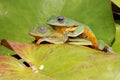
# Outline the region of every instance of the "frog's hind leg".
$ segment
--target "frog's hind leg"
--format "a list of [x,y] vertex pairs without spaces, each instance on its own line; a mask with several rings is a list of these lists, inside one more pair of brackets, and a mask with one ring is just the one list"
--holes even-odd
[[92,45],[91,41],[83,39],[77,38],[71,39],[69,38],[67,43],[70,44],[81,45],[88,46],[92,46]]
[[94,34],[90,29],[86,28],[85,27],[84,31],[79,37],[87,40],[92,41],[90,42],[94,45],[92,47],[96,49],[97,49],[98,45],[97,40]]
[[97,43],[98,45],[97,40],[94,34],[89,27],[86,26],[86,27],[79,25],[81,26],[77,26],[74,32],[70,32],[66,34],[70,37],[77,37],[91,41],[91,43],[94,45],[92,47],[96,49],[97,49],[97,45],[98,47]]

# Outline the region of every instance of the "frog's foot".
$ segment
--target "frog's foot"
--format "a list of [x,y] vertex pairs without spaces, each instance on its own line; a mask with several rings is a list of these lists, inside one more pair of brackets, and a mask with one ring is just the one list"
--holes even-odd
[[67,33],[67,36],[72,37],[76,37],[83,33],[84,31],[84,27],[82,26],[78,26],[74,28],[76,29],[73,31],[70,30],[72,29],[68,29],[66,33]]
[[42,42],[44,41],[42,39],[38,39],[40,40],[37,40],[36,44],[38,45]]
[[93,46],[92,45],[91,41],[83,39],[78,38],[74,38],[72,39],[68,39],[68,42],[66,43],[70,44],[81,45],[89,46]]
[[105,46],[103,50],[104,51],[108,53],[115,53],[112,49],[111,47],[107,46]]
[[115,53],[110,46],[106,44],[103,40],[98,40],[98,49],[105,52],[110,53]]
[[80,23],[76,24],[73,26],[76,27],[80,26]]

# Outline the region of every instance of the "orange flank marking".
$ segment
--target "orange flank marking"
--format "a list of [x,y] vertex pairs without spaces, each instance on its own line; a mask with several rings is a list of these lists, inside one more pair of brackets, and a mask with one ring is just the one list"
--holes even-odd
[[55,26],[52,28],[59,32],[64,33],[66,32],[66,28],[65,27],[61,27]]
[[90,30],[86,28],[83,33],[84,35],[85,33],[86,39],[91,41],[93,45],[93,48],[97,49],[98,47],[97,40],[94,34],[90,31],[88,31]]
[[[81,38],[86,39],[92,42],[93,46],[92,47],[96,49],[98,49],[98,45],[97,40],[95,36],[89,29],[85,28],[83,33],[78,36]],[[75,26],[78,26],[79,24],[76,25],[67,27],[61,26],[54,26],[53,28],[57,31],[63,33],[63,34],[67,32],[74,32],[76,28]]]
[[49,37],[51,38],[55,38],[62,37],[64,35],[59,33],[54,33],[54,34]]
[[75,31],[76,27],[72,26],[70,26],[67,28],[68,27],[58,26],[54,26],[53,28],[57,31],[62,33],[71,32]]

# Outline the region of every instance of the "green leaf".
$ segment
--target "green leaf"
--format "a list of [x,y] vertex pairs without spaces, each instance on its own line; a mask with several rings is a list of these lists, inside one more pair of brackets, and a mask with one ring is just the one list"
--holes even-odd
[[55,79],[48,77],[50,76],[47,76],[43,73],[37,73],[37,74],[31,70],[31,69],[27,67],[20,61],[19,61],[16,59],[10,56],[0,56],[0,80],[35,80],[33,79],[38,80],[38,79],[45,80],[53,80]]
[[[5,41],[6,44],[3,44],[6,46],[10,49],[14,51],[25,61],[30,64],[32,69],[29,68],[23,65],[21,61],[15,59],[10,57],[5,57],[5,59],[1,58],[0,64],[3,65],[4,63],[8,65],[8,69],[6,71],[6,67],[0,66],[1,71],[3,70],[4,72],[9,73],[9,69],[11,70],[15,70],[15,74],[10,72],[10,74],[14,75],[16,76],[1,75],[3,72],[0,72],[0,75],[1,80],[21,80],[51,80],[49,79],[54,80],[79,80],[77,79],[86,80],[115,80],[120,79],[119,74],[120,76],[119,69],[120,71],[119,65],[120,67],[120,56],[116,54],[106,55],[106,53],[88,48],[88,47],[63,44],[59,45],[49,44],[50,45],[45,44],[38,46],[30,44],[25,44],[13,42]],[[105,0],[104,2],[101,0],[47,0],[23,0],[25,1],[19,0],[0,0],[0,27],[1,25],[0,34],[0,39],[4,39],[2,38],[9,39],[15,41],[26,42],[30,42],[34,39],[32,37],[28,36],[28,31],[34,26],[46,25],[46,20],[52,15],[62,15],[78,21],[85,24],[89,25],[95,34],[98,39],[102,39],[103,40],[108,44],[110,45],[115,36],[115,29],[111,11],[110,0]],[[38,73],[34,73],[34,66],[38,71]],[[18,63],[21,66],[17,66]],[[9,60],[4,60],[7,59]]]
[[28,42],[32,40],[34,38],[29,37],[28,34],[29,29],[30,29],[34,26],[46,25],[46,20],[52,15],[62,15],[76,20],[89,26],[93,31],[98,39],[104,40],[106,43],[110,45],[113,40],[115,36],[115,29],[113,20],[112,16],[110,0],[105,0],[104,2],[101,0],[68,0],[70,1],[66,0],[34,0],[36,1],[28,0],[23,1],[19,0],[11,0],[13,1],[7,0],[1,0],[0,3],[0,27],[1,25],[0,34],[0,39],[1,39],[5,38],[22,42]]
[[[87,80],[85,79],[94,80],[115,80],[120,79],[120,72],[119,74],[120,66],[120,55],[116,54],[108,54],[101,51],[96,50],[86,47],[77,45],[59,44],[61,45],[49,44],[45,44],[37,45],[28,43],[24,44],[23,43],[13,42],[6,40],[4,40],[5,46],[9,48],[11,47],[15,52],[27,62],[29,63],[32,69],[30,70],[34,73],[30,73],[33,74],[33,78],[31,79],[39,80],[39,79],[44,80],[45,78],[50,79],[48,78],[55,80],[53,79],[62,80]],[[42,78],[44,79],[41,79],[41,77],[35,77],[35,75],[37,76],[46,75]],[[35,69],[39,72],[35,74],[34,72]],[[31,77],[27,78],[28,80],[32,78]],[[26,74],[26,70],[25,72],[22,74]],[[29,75],[28,73],[27,77]],[[24,77],[23,79],[25,79]]]
[[120,36],[119,38],[120,34],[120,25],[118,24],[116,24],[116,40],[113,46],[112,47],[116,52],[120,53]]
[[[25,71],[25,67],[26,69],[25,65],[24,65],[17,61],[18,60],[9,56],[0,56],[0,73],[3,73],[0,75],[2,75],[9,72],[13,73],[17,72],[21,72]],[[19,67],[18,68],[18,66],[19,66]]]
[[113,2],[118,6],[119,6],[120,9],[120,0],[110,0]]

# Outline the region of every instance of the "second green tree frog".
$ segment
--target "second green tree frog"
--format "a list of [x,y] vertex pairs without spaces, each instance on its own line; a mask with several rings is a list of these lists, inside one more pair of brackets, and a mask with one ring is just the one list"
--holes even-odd
[[36,44],[40,44],[42,42],[47,42],[57,44],[61,44],[66,42],[68,38],[69,37],[65,34],[63,34],[59,32],[53,30],[47,27],[41,26],[39,27],[35,27],[31,30],[30,30],[29,34],[35,38],[36,42]]

